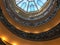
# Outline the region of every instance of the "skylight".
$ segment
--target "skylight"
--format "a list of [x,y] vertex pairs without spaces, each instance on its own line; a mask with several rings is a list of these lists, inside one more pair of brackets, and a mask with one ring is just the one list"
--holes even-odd
[[17,6],[21,9],[22,9],[27,12],[34,12],[40,10],[44,5],[47,1],[48,0],[15,0]]

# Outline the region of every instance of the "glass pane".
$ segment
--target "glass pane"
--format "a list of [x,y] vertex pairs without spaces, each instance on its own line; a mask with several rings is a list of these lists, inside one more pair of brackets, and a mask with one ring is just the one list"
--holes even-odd
[[48,0],[15,0],[17,6],[21,9],[22,9],[27,12],[32,12],[40,10],[44,5],[47,1]]

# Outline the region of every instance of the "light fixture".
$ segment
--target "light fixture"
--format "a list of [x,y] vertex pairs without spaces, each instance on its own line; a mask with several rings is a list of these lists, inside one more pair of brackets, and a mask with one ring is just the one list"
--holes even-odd
[[12,43],[12,45],[18,45],[16,43]]
[[3,42],[4,41],[7,39],[4,37],[1,38]]

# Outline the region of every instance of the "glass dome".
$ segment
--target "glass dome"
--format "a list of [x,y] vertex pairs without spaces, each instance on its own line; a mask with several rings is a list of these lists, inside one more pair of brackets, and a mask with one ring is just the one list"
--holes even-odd
[[44,1],[40,0],[7,0],[5,1],[6,5],[5,3],[6,7],[6,9],[9,14],[10,17],[17,22],[24,25],[29,26],[37,26],[45,23],[49,21],[49,20],[55,15],[51,13],[55,13],[52,11],[56,11],[53,9],[56,7],[55,4],[55,0],[42,0]]
[[47,1],[48,0],[15,0],[15,2],[17,6],[18,7],[22,9],[26,12],[32,12],[39,11],[44,5]]
[[[42,0],[10,0],[10,1],[8,1],[9,5],[12,11],[15,13],[15,12],[17,17],[18,17],[25,20],[37,20],[37,19],[40,19],[43,18],[48,12],[45,11],[48,9],[52,1],[52,0],[44,0],[43,2]],[[46,13],[45,12],[46,12]],[[45,13],[45,14],[44,14]]]

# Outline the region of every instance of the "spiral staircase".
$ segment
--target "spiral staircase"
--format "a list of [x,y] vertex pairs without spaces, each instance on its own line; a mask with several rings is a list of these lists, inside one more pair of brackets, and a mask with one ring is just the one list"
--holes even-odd
[[44,0],[46,1],[38,0],[0,0],[0,39],[1,43],[0,44],[3,45],[60,45],[59,41],[60,43],[60,1],[58,0]]

